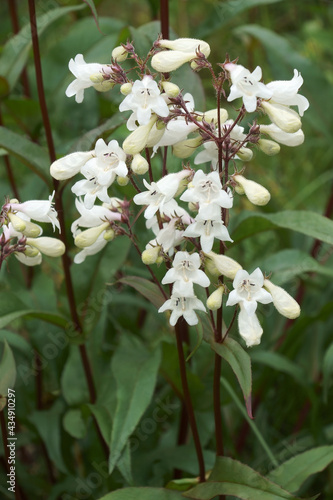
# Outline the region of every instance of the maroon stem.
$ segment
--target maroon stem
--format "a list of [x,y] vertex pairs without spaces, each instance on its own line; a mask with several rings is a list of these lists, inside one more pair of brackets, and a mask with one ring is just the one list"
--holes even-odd
[[[16,1],[14,0],[8,0],[8,6],[12,25],[14,34],[18,33],[20,28],[18,18],[16,6]],[[30,97],[31,93],[30,94],[30,89],[28,77],[26,68],[24,68],[21,75],[22,79],[23,89],[24,87],[24,93],[26,97]]]
[[[34,56],[36,79],[39,100],[48,147],[50,160],[52,162],[56,161],[56,156],[52,133],[46,101],[44,89],[41,62],[37,26],[35,6],[34,0],[28,0],[33,51]],[[60,237],[65,246],[66,250],[62,258],[66,287],[67,295],[71,316],[75,328],[79,335],[83,333],[81,322],[77,312],[75,297],[70,271],[70,260],[67,251],[67,246],[64,214],[64,210],[59,188],[59,182],[53,178],[53,184],[55,192],[55,204],[58,215],[61,230]],[[96,392],[93,379],[91,366],[89,360],[85,344],[80,344],[79,350],[89,391],[90,401],[93,405],[96,400]],[[94,420],[97,432],[100,438],[103,449],[108,453],[108,448],[103,438],[96,420]]]
[[180,318],[177,322],[175,326],[176,337],[181,379],[184,400],[191,428],[196,451],[199,467],[199,472],[200,482],[205,482],[205,468],[202,449],[201,445],[191,398],[187,378],[185,360],[182,342],[183,334],[184,330],[188,328],[187,324],[183,318]]
[[169,1],[167,0],[160,0],[160,10],[161,26],[161,30],[163,39],[169,39]]

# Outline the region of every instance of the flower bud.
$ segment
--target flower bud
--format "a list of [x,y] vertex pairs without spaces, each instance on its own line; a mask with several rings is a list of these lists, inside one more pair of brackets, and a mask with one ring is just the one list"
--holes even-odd
[[[216,125],[218,122],[218,111],[217,109],[213,109],[208,111],[203,114],[203,119],[207,122],[209,123],[213,120]],[[224,123],[228,118],[228,112],[224,108],[220,108],[220,119],[221,123]]]
[[35,238],[41,235],[42,233],[42,229],[40,226],[29,221],[25,221],[26,226],[24,230],[22,231],[24,235],[24,236],[28,237]]
[[98,84],[103,82],[104,81],[104,77],[102,73],[98,72],[98,73],[90,75],[89,78],[94,84]]
[[143,175],[148,171],[149,167],[149,165],[147,161],[142,155],[138,154],[135,154],[133,158],[131,165],[131,168],[134,173],[139,175]]
[[93,227],[79,233],[75,238],[75,245],[80,248],[83,248],[88,247],[92,245],[96,242],[97,239],[103,231],[109,228],[109,224],[110,223],[106,222],[98,226]]
[[290,319],[296,319],[300,314],[300,307],[296,300],[290,295],[282,288],[278,286],[273,284],[270,280],[264,279],[264,288],[266,288],[272,296],[274,305],[280,314]]
[[174,98],[178,96],[180,92],[180,88],[177,85],[167,81],[163,81],[165,82],[162,82],[162,87],[167,96],[171,98]]
[[197,62],[193,60],[190,64],[191,69],[195,71],[196,70],[200,67],[198,63]]
[[130,94],[132,90],[133,85],[129,82],[122,85],[121,84],[120,91],[121,93],[126,96]]
[[55,238],[47,237],[40,237],[35,239],[33,238],[27,238],[26,242],[27,244],[36,248],[42,253],[48,256],[55,257],[62,256],[65,252],[65,246],[62,241]]
[[257,144],[258,144],[259,149],[261,149],[266,155],[271,156],[278,154],[280,152],[280,148],[279,144],[274,141],[269,140],[265,139],[260,139]]
[[207,308],[213,311],[218,309],[221,308],[224,291],[224,287],[220,286],[209,296],[206,302]]
[[304,141],[304,134],[301,129],[294,133],[289,133],[285,132],[278,127],[274,123],[269,125],[261,125],[260,128],[261,133],[267,134],[273,139],[279,143],[291,147],[295,147],[301,145]]
[[153,115],[148,124],[140,126],[131,133],[125,140],[122,147],[126,154],[130,154],[134,156],[139,153],[144,149],[146,145],[148,140],[149,134],[153,126],[157,119],[157,115]]
[[119,186],[123,187],[127,185],[129,181],[129,177],[125,176],[126,177],[118,176],[117,177],[117,182]]
[[[30,247],[32,246],[28,246],[25,248],[24,255],[30,258],[33,258],[39,255],[41,255],[38,249],[36,248]],[[19,251],[18,254],[20,253]]]
[[199,203],[189,202],[188,205],[188,209],[191,211],[197,212],[199,209]]
[[255,205],[262,206],[266,205],[270,201],[271,196],[268,190],[261,185],[240,175],[237,174],[233,176],[233,180],[239,185],[241,189],[236,187],[236,191],[241,195],[243,191],[251,203]]
[[177,143],[173,146],[173,155],[179,158],[186,158],[190,156],[195,152],[196,148],[200,146],[202,144],[202,140],[201,136],[198,136],[198,137],[181,141]]
[[18,216],[10,212],[8,212],[8,217],[15,231],[22,232],[26,227],[26,221],[25,221]]
[[112,57],[115,61],[120,62],[121,62],[125,61],[128,55],[128,53],[124,48],[123,46],[118,46],[114,48],[112,52]]
[[237,156],[243,161],[245,162],[251,160],[253,156],[253,152],[251,149],[244,147],[243,147],[237,152]]
[[70,178],[77,174],[84,165],[89,160],[93,157],[93,151],[88,152],[78,152],[70,154],[52,163],[50,169],[51,176],[58,180],[65,180]]
[[261,104],[265,111],[268,115],[272,122],[276,124],[279,128],[288,133],[295,133],[300,129],[302,125],[300,117],[297,112],[291,109],[287,106],[280,104],[272,104],[263,100]]
[[94,84],[95,91],[96,90],[100,92],[106,92],[113,88],[115,85],[115,83],[110,80],[102,80],[104,81]]
[[166,73],[173,71],[177,69],[184,64],[195,58],[196,56],[195,52],[169,51],[161,51],[154,55],[151,60],[151,64],[153,68],[157,71],[161,72]]
[[19,202],[20,201],[15,198],[12,199],[10,199],[9,203],[12,204],[18,204]]
[[115,233],[113,229],[111,228],[105,231],[103,235],[104,240],[108,241],[112,241],[114,239],[115,235]]
[[213,252],[210,252],[204,255],[206,256],[205,262],[205,266],[208,272],[213,275],[218,276],[223,275],[231,279],[235,278],[237,272],[242,269],[242,266],[237,262],[229,257],[223,255],[219,255]]
[[29,257],[26,253],[19,252],[15,252],[14,254],[18,261],[19,261],[23,264],[31,267],[37,265],[41,264],[42,260],[42,256],[41,253],[36,250],[38,252],[33,257]]
[[207,58],[210,53],[210,47],[208,43],[202,40],[190,38],[179,38],[175,40],[171,40],[163,39],[159,40],[158,45],[163,48],[167,48],[175,51],[190,52],[194,52],[199,49]]
[[154,247],[150,247],[142,252],[142,262],[146,265],[150,265],[156,263],[159,256],[159,255],[161,248],[160,246],[156,246]]

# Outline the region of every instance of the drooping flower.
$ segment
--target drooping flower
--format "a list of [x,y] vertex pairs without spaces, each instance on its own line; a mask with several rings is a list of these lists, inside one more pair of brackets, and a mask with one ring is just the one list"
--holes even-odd
[[295,299],[287,292],[282,288],[274,284],[270,280],[266,279],[264,281],[264,286],[272,296],[273,302],[274,305],[280,314],[290,319],[294,319],[298,317],[301,311],[299,305]]
[[294,133],[288,133],[282,130],[276,125],[274,123],[267,125],[260,125],[260,132],[269,135],[273,139],[279,143],[291,147],[295,147],[301,145],[304,141],[304,132],[300,129]]
[[81,103],[84,98],[84,89],[94,86],[96,90],[103,91],[109,90],[114,84],[108,80],[108,75],[110,75],[112,71],[110,66],[97,63],[86,63],[82,54],[77,54],[75,58],[70,60],[69,64],[69,68],[75,77],[75,80],[70,83],[66,90],[66,96],[71,97],[75,95],[75,99],[77,103]]
[[158,312],[163,312],[167,310],[171,310],[170,322],[171,326],[175,326],[179,318],[183,316],[186,322],[190,325],[195,325],[198,323],[198,319],[195,310],[206,311],[204,304],[194,295],[184,296],[174,285],[172,294],[170,298],[159,308]]
[[245,312],[249,315],[254,314],[257,308],[257,302],[265,304],[273,302],[272,295],[263,288],[264,280],[263,272],[258,268],[249,275],[248,271],[242,270],[238,271],[233,282],[234,289],[230,293],[226,305],[228,306],[232,306],[238,303],[242,303]]
[[51,164],[50,168],[50,172],[51,176],[58,180],[65,180],[70,178],[74,176],[79,173],[81,169],[86,163],[89,160],[94,157],[94,150],[87,152],[77,152],[71,153],[57,160]]
[[303,79],[301,75],[296,68],[294,70],[294,76],[290,81],[282,80],[269,82],[266,86],[272,93],[271,97],[270,102],[284,105],[289,106],[298,106],[298,112],[300,116],[303,116],[304,112],[308,109],[309,105],[308,99],[302,95],[298,94],[299,89],[303,83]]
[[247,179],[241,175],[237,174],[232,177],[236,184],[236,192],[239,194],[245,194],[251,203],[258,206],[263,206],[267,204],[270,200],[271,196],[269,192],[265,187],[258,183],[254,181]]
[[179,292],[185,295],[193,295],[193,282],[205,288],[209,286],[210,280],[203,271],[199,269],[201,264],[199,253],[194,253],[191,255],[187,252],[180,251],[176,253],[173,263],[173,267],[168,270],[162,281],[163,284],[177,283],[177,288]]
[[152,67],[157,71],[166,73],[178,69],[179,67],[197,57],[197,51],[200,50],[207,58],[210,53],[210,47],[208,43],[202,40],[187,38],[180,38],[175,40],[165,40],[163,39],[158,41],[158,45],[163,48],[170,49],[166,51],[161,51],[154,55],[151,61]]
[[[135,118],[140,125],[148,125],[152,112],[159,116],[164,117],[168,116],[169,112],[169,109],[164,99],[161,94],[157,84],[150,75],[145,75],[142,80],[136,80],[133,85],[131,92],[125,98],[119,106],[119,110],[122,111],[132,110],[135,114]],[[129,130],[133,130],[132,126]]]
[[230,74],[232,85],[230,89],[230,93],[227,99],[229,102],[234,100],[234,99],[242,97],[245,109],[249,112],[254,112],[257,107],[257,98],[270,99],[274,93],[267,86],[260,82],[262,75],[262,69],[258,66],[251,74],[249,70],[242,66],[231,63],[228,63],[223,66]]
[[238,316],[238,326],[239,332],[241,336],[245,341],[247,347],[251,347],[255,345],[259,345],[260,343],[263,330],[255,313],[249,314],[246,310],[243,302],[240,302],[240,310]]

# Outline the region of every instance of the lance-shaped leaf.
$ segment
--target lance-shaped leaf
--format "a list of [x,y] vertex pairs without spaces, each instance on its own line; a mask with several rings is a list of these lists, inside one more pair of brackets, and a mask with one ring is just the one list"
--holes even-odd
[[117,404],[113,422],[110,447],[111,451],[109,459],[109,473],[111,473],[120,458],[128,440],[135,429],[152,398],[155,386],[157,374],[161,358],[161,353],[159,348],[155,349],[154,352],[149,352],[143,344],[137,338],[127,335],[122,337],[120,345],[114,355],[111,364],[111,369],[115,378],[117,387],[116,392],[116,398]]
[[295,496],[269,480],[248,466],[230,458],[224,457],[217,457],[216,463],[208,482],[202,483],[183,494],[184,497],[197,500],[208,500],[212,499],[218,495],[231,495],[246,500],[297,500]]
[[182,496],[180,492],[173,491],[162,488],[144,487],[134,487],[132,488],[125,488],[117,490],[113,492],[109,493],[98,500],[181,500]]
[[0,361],[0,396],[7,397],[8,389],[13,389],[15,384],[16,376],[16,367],[14,357],[12,352],[6,340],[4,340],[4,346],[1,360]]
[[130,286],[137,290],[137,291],[151,302],[155,307],[159,308],[166,301],[161,291],[157,285],[146,279],[141,277],[135,276],[129,276],[120,279],[119,282]]
[[237,378],[245,400],[247,412],[250,418],[253,418],[252,413],[251,390],[252,392],[252,381],[251,358],[241,346],[238,342],[227,336],[223,343],[219,343],[212,341],[210,344],[212,349],[220,356],[227,361]]
[[318,447],[297,455],[288,460],[272,471],[267,477],[289,491],[295,492],[299,489],[307,478],[312,475],[325,469],[329,464],[333,462],[333,445]]

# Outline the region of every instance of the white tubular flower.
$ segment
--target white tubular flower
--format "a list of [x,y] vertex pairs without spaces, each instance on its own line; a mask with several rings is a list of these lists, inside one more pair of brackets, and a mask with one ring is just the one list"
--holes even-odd
[[209,286],[210,280],[203,271],[199,269],[201,264],[199,253],[195,253],[191,255],[187,252],[178,251],[176,254],[174,259],[172,268],[168,270],[162,281],[163,284],[177,283],[177,288],[182,295],[193,295],[193,282],[205,288]]
[[241,175],[237,174],[233,176],[234,181],[239,185],[236,187],[236,191],[240,194],[245,193],[250,202],[258,206],[262,206],[266,205],[269,201],[271,197],[270,193],[266,188],[259,184],[251,180],[249,180]]
[[222,305],[222,301],[224,292],[224,288],[223,286],[219,286],[208,298],[206,302],[207,308],[213,311],[219,309]]
[[242,270],[242,266],[238,262],[231,258],[224,255],[219,255],[211,251],[205,254],[207,258],[205,261],[205,266],[210,274],[217,276],[223,275],[230,279],[234,279],[238,271]]
[[282,288],[274,284],[270,280],[264,279],[264,286],[272,296],[273,302],[274,305],[280,314],[290,319],[294,319],[298,317],[301,311],[299,305],[295,299],[291,296]]
[[65,253],[65,246],[62,241],[55,238],[47,237],[43,237],[36,238],[26,238],[26,244],[33,247],[37,248],[41,253],[51,257],[59,257]]
[[122,147],[126,154],[135,155],[141,152],[145,147],[148,141],[149,136],[152,128],[157,119],[157,115],[153,115],[147,125],[142,125],[135,129],[125,140]]
[[183,235],[184,231],[181,231],[175,228],[175,226],[179,219],[178,218],[174,218],[168,223],[163,224],[163,228],[157,232],[155,239],[151,241],[147,244],[146,249],[150,249],[152,247],[158,246],[162,248],[164,252],[171,256],[174,254],[174,248],[181,243],[183,239]]
[[262,101],[261,106],[267,114],[273,123],[275,123],[279,128],[288,133],[295,133],[300,129],[302,125],[300,117],[297,112],[284,105],[280,104],[271,103],[271,102]]
[[114,211],[119,209],[112,199],[109,205],[105,205],[101,206],[94,205],[91,209],[87,209],[83,203],[79,199],[75,199],[75,204],[77,209],[81,216],[73,222],[71,228],[74,237],[78,234],[77,232],[79,225],[80,227],[89,228],[98,226],[104,221],[121,221],[121,213]]
[[240,303],[240,311],[238,315],[238,324],[239,332],[241,336],[245,341],[247,347],[251,347],[260,344],[262,333],[263,335],[263,330],[255,313],[249,315],[244,307],[242,303]]
[[282,131],[279,127],[274,124],[270,124],[268,125],[260,125],[260,132],[268,135],[274,140],[281,144],[291,147],[295,147],[301,145],[304,141],[304,132],[300,129],[294,133],[289,133]]
[[57,213],[53,206],[53,199],[55,194],[54,190],[51,196],[50,194],[48,201],[42,200],[32,200],[21,203],[10,203],[5,206],[16,213],[16,211],[21,212],[30,218],[39,222],[44,222],[51,223],[54,231],[56,226],[60,231],[60,226],[59,222],[57,218]]
[[189,38],[179,38],[175,40],[162,39],[157,43],[160,47],[178,51],[191,53],[195,52],[199,49],[207,58],[210,53],[210,47],[208,43],[204,41],[199,39]]
[[131,110],[135,112],[136,119],[140,125],[147,125],[151,117],[152,112],[159,116],[166,117],[169,115],[169,109],[164,99],[161,95],[157,84],[150,75],[145,75],[142,80],[136,80],[133,85],[131,93],[127,95],[120,105],[118,110],[123,111]]
[[245,311],[248,315],[254,314],[257,308],[257,302],[265,304],[271,303],[273,300],[271,294],[263,288],[264,281],[264,277],[260,269],[258,268],[249,275],[248,271],[242,270],[238,271],[233,282],[234,290],[230,292],[226,305],[228,306],[232,306],[238,303],[242,303]]
[[70,70],[76,78],[73,82],[70,83],[66,90],[66,96],[71,97],[75,95],[75,99],[77,103],[81,103],[84,98],[84,89],[94,86],[97,90],[103,90],[103,82],[105,86],[104,90],[107,90],[113,86],[113,83],[109,81],[104,81],[104,75],[110,75],[111,71],[111,67],[108,65],[104,65],[97,63],[87,63],[85,62],[82,54],[77,54],[74,60],[70,59],[69,66]]
[[38,265],[40,265],[42,261],[42,255],[39,251],[36,256],[32,257],[27,256],[25,253],[19,252],[15,252],[14,254],[18,261],[27,266],[32,267]]
[[210,211],[212,204],[216,205],[222,208],[231,208],[233,204],[233,199],[227,192],[222,189],[222,186],[218,172],[212,172],[206,175],[202,170],[198,170],[194,176],[192,182],[189,183],[188,188],[179,199],[188,202],[198,202],[200,205],[201,214],[206,208]]
[[179,318],[183,316],[186,322],[191,326],[198,324],[198,319],[196,314],[194,310],[206,311],[204,304],[194,295],[188,296],[183,296],[177,288],[178,287],[174,286],[172,294],[169,300],[168,300],[159,308],[158,312],[163,312],[167,310],[171,310],[172,312],[170,318],[170,325],[175,326]]
[[134,196],[133,201],[138,205],[147,205],[144,215],[147,220],[153,217],[158,210],[163,214],[163,208],[166,203],[173,199],[177,192],[180,185],[181,181],[192,172],[189,170],[184,170],[180,172],[171,174],[164,177],[157,182],[152,182],[150,186],[147,181],[143,179],[144,184],[147,190]]
[[159,40],[158,44],[161,48],[172,49],[168,51],[162,51],[154,55],[151,61],[152,67],[157,71],[166,73],[177,69],[185,63],[188,62],[197,57],[196,51],[201,51],[207,58],[210,53],[210,47],[207,42],[201,40],[188,38],[181,38],[176,40]]
[[[227,241],[234,242],[230,237],[228,230],[225,226],[220,214],[217,214],[216,210],[212,210],[211,218],[209,219],[205,217],[200,216],[200,211],[197,216],[194,223],[188,226],[185,231],[183,235],[185,237],[200,237],[200,243],[202,250],[206,253],[210,252],[213,246],[214,242],[214,237],[222,241]],[[219,212],[221,208],[217,207]]]
[[294,68],[294,77],[289,81],[272,81],[265,86],[272,92],[271,102],[289,106],[298,106],[298,111],[301,117],[309,106],[309,102],[306,97],[305,97],[297,93],[299,89],[303,83],[303,79],[300,73]]
[[100,234],[96,241],[90,246],[85,248],[77,254],[75,255],[74,259],[74,263],[78,264],[84,262],[85,258],[88,256],[93,255],[99,252],[104,248],[108,241],[105,239],[103,234],[104,233]]
[[69,154],[64,157],[57,160],[51,164],[50,169],[50,173],[52,177],[58,180],[65,180],[70,178],[74,176],[79,173],[81,169],[94,155],[94,151],[90,151],[88,152],[77,152]]
[[242,96],[245,109],[249,112],[254,112],[257,107],[257,98],[271,99],[273,92],[267,88],[267,86],[260,82],[262,75],[262,70],[258,65],[252,73],[242,66],[231,63],[228,63],[223,66],[230,74],[232,85],[230,89],[230,93],[227,99],[229,102]]
[[257,144],[260,150],[261,150],[270,157],[279,153],[281,148],[280,148],[279,144],[274,141],[269,140],[265,139],[260,139]]

